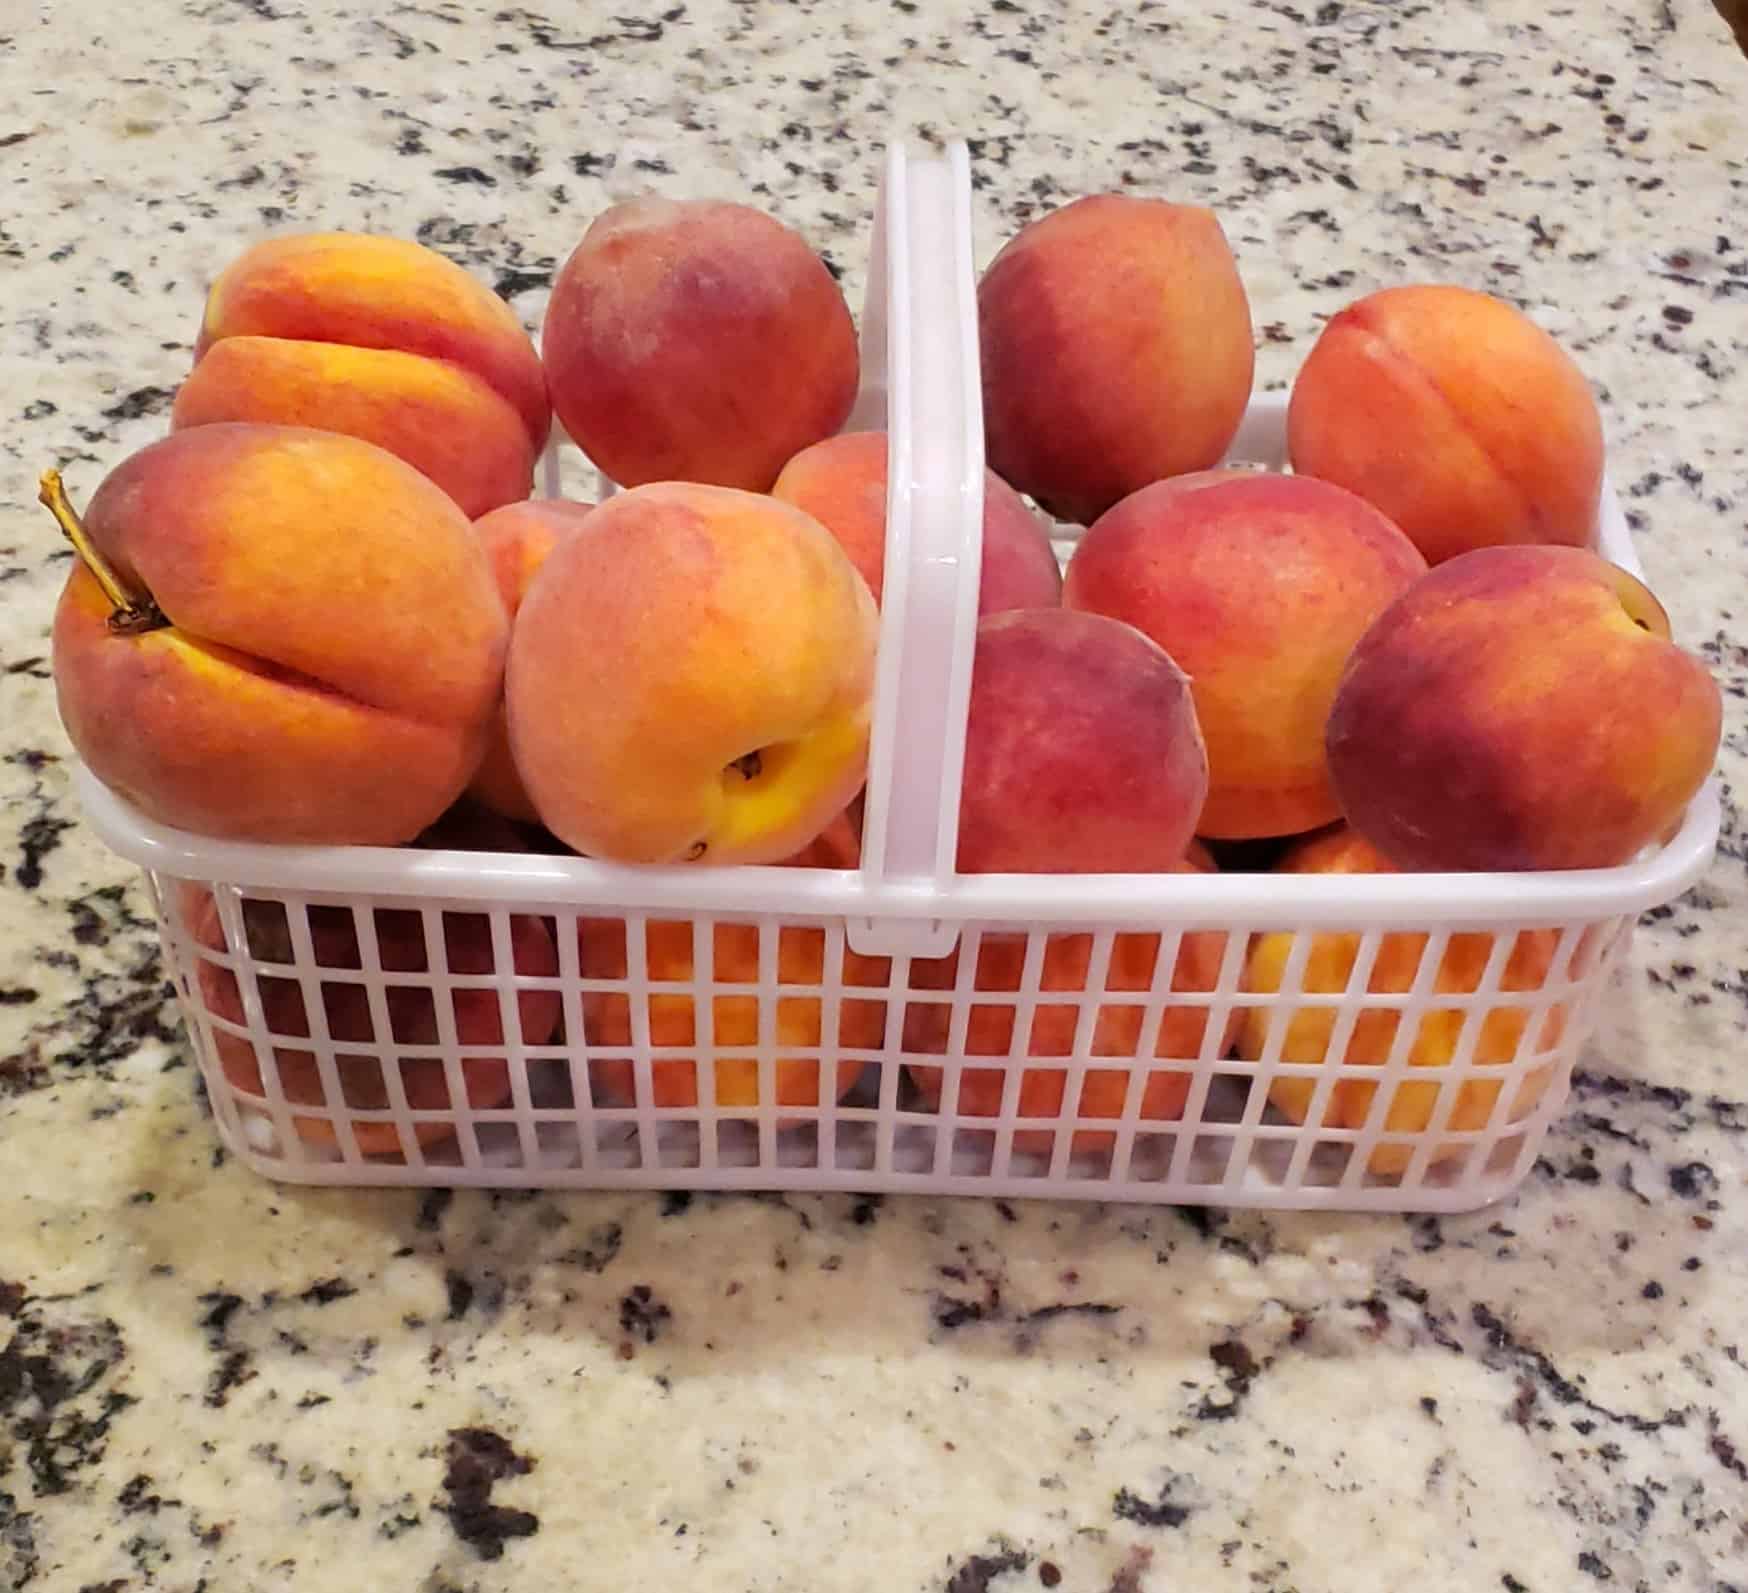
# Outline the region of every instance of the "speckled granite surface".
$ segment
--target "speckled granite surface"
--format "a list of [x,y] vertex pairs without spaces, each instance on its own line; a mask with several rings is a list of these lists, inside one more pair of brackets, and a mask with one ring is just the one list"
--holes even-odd
[[1743,781],[1748,522],[1748,67],[1704,0],[1219,3],[1215,5],[691,0],[665,9],[197,0],[168,8],[0,0],[0,1416],[0,1585],[65,1593],[360,1588],[479,1593],[512,1588],[1138,1593],[1183,1590],[1748,1588],[1748,893],[1738,807],[1706,883],[1646,923],[1547,1157],[1513,1203],[1467,1219],[1295,1218],[977,1203],[311,1193],[268,1186],[214,1154],[133,874],[79,828],[46,674],[46,618],[66,564],[33,482],[55,460],[82,497],[111,462],[162,430],[210,272],[264,228],[343,225],[411,233],[474,267],[535,323],[550,270],[604,200],[643,188],[754,197],[805,228],[859,293],[878,147],[892,131],[975,134],[983,257],[1025,216],[1077,192],[1123,184],[1219,205],[1253,292],[1266,380],[1282,382],[1328,312],[1373,285],[1438,275],[1514,296],[1569,343],[1603,394],[1619,482],[1680,635],[1705,649],[1730,691],[1725,780]]

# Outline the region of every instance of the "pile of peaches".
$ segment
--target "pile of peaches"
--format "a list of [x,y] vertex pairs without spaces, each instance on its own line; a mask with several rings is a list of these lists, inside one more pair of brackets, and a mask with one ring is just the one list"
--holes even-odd
[[[884,558],[886,438],[842,431],[859,384],[856,333],[832,273],[794,230],[741,204],[650,199],[614,205],[591,224],[555,279],[538,351],[508,307],[460,267],[410,241],[332,232],[263,241],[218,274],[167,435],[118,464],[78,514],[52,471],[43,497],[78,551],[54,622],[54,669],[62,722],[87,767],[150,819],[205,835],[266,843],[555,849],[646,866],[856,866]],[[1291,473],[1221,467],[1253,387],[1253,323],[1237,263],[1212,213],[1152,198],[1082,198],[1025,227],[990,263],[978,290],[989,472],[958,856],[961,872],[1155,872],[1247,866],[1302,872],[1579,869],[1621,864],[1668,833],[1713,766],[1721,695],[1644,585],[1594,552],[1603,470],[1602,428],[1589,386],[1558,343],[1510,304],[1448,285],[1385,288],[1333,315],[1299,369],[1288,411]],[[1133,933],[1094,971],[1090,936],[1050,937],[1042,989],[1130,993],[1096,1014],[1091,1054],[1134,1064],[1161,937]],[[355,1111],[412,1107],[421,1139],[454,1132],[443,1063],[340,1058],[340,1089]],[[1009,1053],[1025,938],[983,937],[965,1056]],[[754,997],[718,997],[707,1037],[686,994],[649,998],[655,1045],[753,1047]],[[1095,1067],[1069,1102],[1062,1066],[1022,1069],[1022,1115],[1117,1116],[1131,1068]],[[599,505],[529,497],[554,418],[619,490]],[[890,967],[846,952],[837,1045],[881,1047]],[[946,1007],[918,997],[955,984],[953,957],[912,965],[902,1036],[911,1055],[946,1054]],[[392,972],[426,968],[419,915],[380,912],[374,954]],[[1551,974],[1554,933],[1522,933],[1498,976],[1502,991],[1537,991]],[[650,925],[644,954],[653,980],[690,980],[696,951],[688,925]],[[1318,934],[1299,980],[1310,991],[1346,989],[1359,937]],[[351,913],[316,907],[307,926],[319,965],[363,966]],[[388,1005],[395,1042],[433,1044],[442,1030],[431,992],[397,987]],[[1070,1055],[1078,1009],[1042,1001],[1021,1044],[1028,1060]],[[626,976],[625,925],[590,919],[579,930],[585,977]],[[1224,937],[1203,931],[1177,941],[1174,990],[1213,990]],[[335,1042],[369,1043],[376,1030],[361,986],[335,981],[324,1014]],[[1166,1008],[1154,1057],[1193,1060],[1205,1041],[1206,1002]],[[1484,1017],[1474,1059],[1504,1064],[1520,1051],[1530,1009],[1507,1004]],[[757,978],[757,931],[719,924],[711,953],[719,984]],[[1436,988],[1473,992],[1493,953],[1488,935],[1453,936]],[[450,971],[489,973],[494,953],[485,919],[448,917]],[[1358,1070],[1391,1053],[1396,1016],[1369,1010],[1334,1059]],[[1425,937],[1388,936],[1367,976],[1374,991],[1407,990]],[[1320,1007],[1289,1020],[1282,1060],[1327,1062],[1334,1014]],[[294,1107],[331,1107],[311,1052],[279,1051],[280,1088]],[[249,902],[241,928],[255,957],[292,961],[284,911]],[[463,1047],[503,1044],[495,994],[453,994]],[[274,1034],[310,1034],[297,981],[264,977],[258,991]],[[820,981],[825,937],[797,926],[780,934],[785,984]],[[628,998],[591,992],[584,1004],[591,1045],[630,1044]],[[778,1005],[779,1048],[820,1047],[821,1002],[788,995]],[[557,975],[552,929],[530,917],[511,936],[519,973]],[[238,932],[203,889],[183,904],[195,941],[221,953]],[[713,1070],[720,1106],[758,1104],[757,1062],[728,1055]],[[1247,950],[1247,988],[1279,988],[1290,937],[1263,935]],[[508,1102],[508,1064],[469,1058],[465,1093],[480,1110]],[[214,1038],[232,1085],[264,1094],[254,1047],[222,1028]],[[697,1104],[695,1062],[663,1058],[653,1076],[657,1105]],[[1327,1092],[1323,1123],[1364,1124],[1374,1088],[1357,1076]],[[524,1044],[555,1040],[558,995],[529,988],[518,1008]],[[1438,1092],[1432,1081],[1398,1087],[1385,1126],[1424,1129]],[[819,1104],[818,1060],[778,1061],[780,1104]],[[243,995],[223,964],[201,962],[208,1010],[240,1024]],[[1181,1116],[1189,1074],[1150,1072],[1142,1115]],[[997,1111],[1004,1070],[964,1069],[956,1110]],[[1458,1022],[1424,1022],[1409,1059],[1435,1069],[1453,1056]],[[1498,1088],[1471,1079],[1447,1119],[1458,1130],[1487,1122]],[[632,1099],[630,1062],[591,1063],[599,1102]],[[1251,1007],[1219,1044],[1259,1057],[1269,1024]],[[1271,1087],[1272,1105],[1303,1123],[1313,1084],[1303,1073]],[[358,1121],[365,1155],[398,1150],[393,1122]],[[1051,519],[1085,526],[1064,573],[1051,547]],[[906,1070],[924,1105],[941,1106],[941,1068]],[[300,1135],[333,1140],[329,1117],[297,1115]],[[1565,1017],[1555,1006],[1531,1043],[1551,1046]],[[1384,1144],[1376,1170],[1401,1168],[1405,1148]]]

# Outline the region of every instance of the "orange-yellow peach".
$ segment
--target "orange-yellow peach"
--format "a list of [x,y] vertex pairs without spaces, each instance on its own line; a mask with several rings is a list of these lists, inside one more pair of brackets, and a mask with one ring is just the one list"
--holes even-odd
[[1481,549],[1439,565],[1389,606],[1358,642],[1341,681],[1328,723],[1328,754],[1336,793],[1349,822],[1400,867],[1423,870],[1509,870],[1602,868],[1624,863],[1673,828],[1713,767],[1721,735],[1722,693],[1704,664],[1671,642],[1668,616],[1642,582],[1585,549],[1515,545]]
[[[1019,1117],[1115,1119],[1123,1114],[1132,1075],[1140,1066],[1147,1012],[1139,997],[1153,988],[1163,943],[1158,934],[1126,932],[1115,935],[1101,990],[1131,994],[1132,1004],[1098,1005],[1089,1034],[1090,1055],[1128,1061],[1132,1066],[1093,1068],[1084,1074],[1077,1099],[1066,1100],[1068,1073],[1063,1067],[1023,1067],[1016,1106]],[[1076,1004],[1049,1001],[1050,993],[1087,993],[1094,941],[1089,933],[1048,936],[1041,965],[1040,989],[1047,994],[1033,1009],[1020,1054],[1030,1060],[1073,1055],[1080,1014]],[[974,982],[976,991],[996,998],[971,1004],[963,1054],[968,1057],[1008,1056],[1015,1040],[1016,994],[1021,989],[1027,944],[1025,936],[990,934],[980,941]],[[1167,1003],[1162,1012],[1153,1057],[1184,1063],[1181,1069],[1149,1072],[1142,1086],[1138,1115],[1148,1122],[1181,1118],[1191,1081],[1190,1064],[1200,1057],[1210,1015],[1207,1005]],[[1194,930],[1180,938],[1168,989],[1181,994],[1214,991],[1225,947],[1224,933]],[[904,1015],[905,1051],[944,1054],[950,1041],[950,1007],[927,1001],[910,1003]],[[965,1116],[998,1116],[1008,1075],[1004,1068],[962,1069],[953,1110]],[[959,952],[945,958],[910,964],[912,989],[950,991],[956,982]],[[941,1110],[945,1076],[941,1068],[911,1063],[906,1068],[928,1111]],[[1015,1148],[1047,1154],[1054,1147],[1053,1130],[1017,1130]],[[1076,1129],[1071,1149],[1086,1152],[1110,1147],[1114,1131]],[[1197,847],[1183,868],[1212,872],[1212,861]],[[1236,1021],[1231,1018],[1213,1053],[1225,1055]]]
[[774,862],[800,851],[845,808],[865,778],[877,614],[866,585],[832,535],[805,513],[768,497],[707,485],[664,483],[635,488],[607,499],[551,552],[523,602],[512,637],[506,692],[512,750],[526,788],[546,828],[579,852],[615,862]]
[[110,625],[113,605],[82,558],[70,572],[54,621],[54,671],[61,719],[80,757],[101,780],[155,821],[208,835],[262,842],[393,845],[412,837],[457,798],[481,759],[500,688],[509,626],[485,557],[467,519],[445,493],[385,450],[342,434],[265,425],[217,424],[175,434],[133,455],[111,473],[91,499],[84,528],[95,550],[136,597],[152,599],[163,621],[130,635]]
[[1477,291],[1446,285],[1412,285],[1381,290],[1352,304],[1329,320],[1296,378],[1289,405],[1288,442],[1294,472],[1330,480],[1364,497],[1397,523],[1433,565],[1475,547],[1517,543],[1590,545],[1595,535],[1604,465],[1602,429],[1596,402],[1580,369],[1552,337],[1515,307]]
[[[754,990],[712,992],[708,1036],[701,1036],[695,997],[682,991],[653,991],[644,1002],[651,1045],[662,1047],[754,1048],[761,1044],[759,998]],[[819,1105],[824,996],[797,993],[778,996],[772,1015],[775,1103],[790,1107]],[[843,949],[836,1046],[877,1051],[884,1041],[888,962]],[[711,929],[713,985],[756,986],[760,973],[759,928],[751,923],[716,923]],[[650,920],[644,928],[647,977],[654,982],[689,983],[697,973],[692,924]],[[627,973],[626,923],[618,919],[581,919],[578,924],[581,973],[585,979],[623,980]],[[822,929],[785,925],[777,930],[777,976],[786,986],[819,987],[824,979],[826,944]],[[589,991],[583,997],[585,1031],[590,1047],[630,1045],[632,1037],[630,1000],[624,993]],[[753,1054],[714,1058],[714,1101],[720,1107],[754,1107],[761,1104],[759,1062]],[[692,1107],[700,1100],[695,1056],[664,1056],[652,1061],[651,1100],[660,1107]],[[590,1063],[591,1090],[598,1105],[626,1105],[634,1100],[634,1063],[627,1057],[594,1057]],[[864,1067],[863,1060],[842,1058],[835,1065],[835,1089],[838,1099],[854,1087]]]
[[538,354],[510,307],[458,265],[418,243],[364,234],[324,233],[282,237],[255,245],[222,271],[211,288],[195,350],[195,366],[176,396],[171,419],[176,429],[238,421],[310,426],[355,435],[388,449],[445,489],[470,518],[529,494],[535,459],[548,438],[550,416]]
[[990,615],[978,626],[966,736],[956,866],[965,873],[1165,872],[1180,866],[1208,791],[1208,764],[1191,697],[1191,684],[1171,658],[1137,629],[1099,615],[1041,608]]
[[[887,500],[887,435],[883,432],[852,432],[829,438],[802,451],[783,468],[771,494],[812,514],[838,538],[879,603],[883,589]],[[1045,526],[1016,492],[992,472],[984,472],[982,557],[978,614],[1059,605],[1062,576]]]
[[853,324],[842,294],[827,267],[796,232],[749,206],[712,201],[645,198],[614,205],[592,223],[554,281],[540,345],[554,408],[569,435],[604,473],[623,486],[678,479],[767,492],[788,458],[842,427],[855,397],[859,366]]
[[[1477,1065],[1505,1068],[1520,1056],[1548,1053],[1559,1043],[1566,1019],[1565,1004],[1553,1004],[1537,1019],[1533,1006],[1501,1004],[1482,1011],[1471,1057]],[[1339,827],[1291,848],[1277,872],[1328,874],[1391,872],[1388,861],[1350,828]],[[1348,989],[1362,945],[1359,933],[1322,932],[1313,935],[1299,983],[1305,993],[1338,994]],[[1560,936],[1549,929],[1518,931],[1497,983],[1500,992],[1519,997],[1544,990],[1553,967]],[[1479,989],[1496,943],[1491,934],[1463,932],[1450,936],[1432,984],[1437,996],[1472,997]],[[1366,989],[1375,994],[1403,994],[1412,987],[1430,938],[1424,933],[1394,932],[1381,937]],[[1464,1028],[1465,1010],[1456,1005],[1432,1007],[1421,1017],[1406,1060],[1411,1068],[1436,1072],[1452,1063]],[[1329,1065],[1337,1011],[1328,1005],[1292,1008],[1278,1056],[1281,1062]],[[1360,1012],[1338,1063],[1345,1071],[1379,1067],[1389,1060],[1401,1018],[1397,1011],[1376,1007]],[[1390,1133],[1424,1133],[1438,1105],[1440,1083],[1424,1076],[1397,1084],[1383,1112],[1381,1127]],[[1320,1122],[1328,1127],[1360,1130],[1368,1123],[1378,1086],[1355,1074],[1332,1084]],[[1251,992],[1278,992],[1295,939],[1289,931],[1258,935],[1248,954],[1244,987]],[[1501,1090],[1497,1079],[1471,1079],[1459,1085],[1445,1127],[1470,1132],[1487,1126]],[[1311,1115],[1315,1077],[1278,1077],[1269,1084],[1269,1101],[1295,1123],[1304,1124]],[[1529,1115],[1548,1087],[1550,1063],[1520,1072],[1504,1121],[1515,1122]],[[1268,1008],[1246,1008],[1236,1037],[1238,1054],[1251,1062],[1261,1059],[1271,1023]],[[1400,1174],[1408,1165],[1415,1146],[1399,1141],[1375,1146],[1367,1163],[1374,1174]],[[1439,1140],[1428,1160],[1444,1161],[1460,1153],[1464,1142]]]
[[[507,614],[513,623],[535,574],[559,540],[582,521],[593,505],[561,499],[535,499],[506,505],[474,521],[474,527],[489,560]],[[506,712],[501,704],[494,718],[488,747],[469,787],[469,794],[492,810],[520,823],[538,823],[538,814],[523,785],[510,748]]]
[[1379,511],[1340,488],[1315,480],[1267,474],[1215,472],[1166,480],[1132,495],[1099,519],[1079,544],[1067,571],[1063,601],[1069,608],[1108,615],[1142,629],[1188,673],[1208,756],[1211,783],[1197,833],[1221,839],[1247,839],[1309,830],[1339,817],[1324,755],[1324,730],[1347,654],[1375,616],[1426,568],[1412,544]]
[[1215,215],[1202,208],[1124,194],[1079,199],[1027,225],[986,268],[978,292],[988,459],[994,471],[1060,518],[1088,524],[1117,501],[1158,479],[1215,465],[1233,439],[1249,399],[1255,346],[1248,302],[1229,244]]
[[[394,1058],[393,1046],[439,1044],[438,993],[415,985],[389,983],[385,992],[390,1034],[376,1034],[366,987],[352,979],[322,979],[321,988],[325,1025],[338,1050],[335,1060],[342,1101],[326,1097],[314,1052],[291,1044],[272,1047],[281,1095],[291,1106],[321,1109],[324,1115],[292,1115],[298,1137],[313,1144],[334,1145],[338,1137],[331,1113],[387,1111],[393,1104],[383,1069],[396,1068],[407,1104],[417,1112],[448,1112],[463,1106],[452,1099],[444,1061],[432,1056]],[[285,909],[275,902],[253,899],[242,904],[246,947],[229,947],[216,903],[208,896],[190,926],[197,946],[243,954],[259,962],[290,964],[295,958]],[[417,912],[381,908],[373,916],[380,966],[392,974],[423,974],[430,968],[422,918]],[[489,921],[481,914],[444,914],[443,940],[446,969],[455,975],[491,975],[496,969]],[[352,911],[313,905],[308,910],[314,960],[319,969],[358,970],[364,966]],[[500,996],[490,988],[458,988],[449,995],[458,1042],[469,1051],[505,1043]],[[261,973],[256,979],[265,1028],[275,1038],[306,1039],[312,1031],[301,984],[295,977]],[[269,1099],[254,1043],[214,1024],[211,1031],[217,1059],[229,1086],[253,1104]],[[554,941],[543,919],[517,914],[510,921],[513,966],[519,975],[552,979],[559,971]],[[460,1060],[466,1107],[482,1110],[503,1106],[512,1094],[507,1058],[467,1055]],[[234,971],[200,957],[197,982],[201,1004],[217,1018],[245,1027],[247,1008]],[[561,999],[555,988],[519,990],[515,999],[523,1044],[547,1044],[560,1021]],[[354,1121],[354,1134],[361,1154],[388,1157],[403,1151],[394,1122]],[[425,1145],[454,1136],[453,1123],[430,1119],[411,1124],[414,1140]]]

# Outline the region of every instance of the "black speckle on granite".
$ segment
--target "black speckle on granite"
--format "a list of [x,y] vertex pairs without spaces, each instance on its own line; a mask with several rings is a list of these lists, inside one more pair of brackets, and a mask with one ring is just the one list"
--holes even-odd
[[1668,1169],[1668,1181],[1670,1189],[1683,1199],[1701,1199],[1715,1193],[1719,1186],[1717,1175],[1706,1162],[1695,1160]]
[[[22,1457],[37,1500],[66,1493],[78,1484],[80,1473],[102,1461],[112,1421],[136,1401],[113,1386],[128,1357],[118,1326],[109,1318],[90,1319],[56,1312],[51,1302],[20,1303],[10,1339],[0,1353],[0,1454],[9,1448]],[[11,1508],[11,1495],[0,1494],[0,1540]]]
[[1189,1519],[1194,1507],[1188,1502],[1172,1497],[1180,1487],[1191,1480],[1175,1474],[1168,1477],[1153,1498],[1146,1498],[1127,1488],[1119,1489],[1113,1498],[1112,1511],[1120,1519],[1149,1528],[1179,1528]]
[[1254,1380],[1262,1368],[1245,1344],[1237,1338],[1230,1338],[1213,1344],[1209,1350],[1209,1357],[1222,1372],[1227,1398],[1221,1400],[1207,1394],[1198,1402],[1193,1412],[1196,1419],[1203,1421],[1224,1421],[1233,1419],[1239,1414],[1250,1392]]
[[114,404],[101,411],[103,418],[114,421],[128,421],[165,412],[175,397],[174,389],[160,386],[145,386],[131,391]]
[[672,1310],[645,1284],[638,1284],[631,1288],[619,1301],[619,1323],[621,1330],[635,1339],[640,1338],[647,1344],[652,1344],[665,1332],[672,1318]]
[[357,1293],[357,1289],[342,1277],[334,1276],[318,1280],[307,1287],[297,1296],[302,1301],[320,1306],[324,1306]]
[[455,1191],[449,1187],[437,1187],[425,1191],[420,1198],[414,1222],[415,1229],[424,1232],[439,1230],[445,1213],[452,1203]]
[[955,1569],[944,1584],[944,1593],[987,1593],[998,1579],[1023,1571],[1031,1562],[1032,1557],[1022,1550],[1005,1548],[993,1554],[972,1555]]
[[596,1274],[603,1272],[619,1254],[624,1240],[623,1225],[617,1222],[609,1222],[591,1229],[584,1243],[560,1256],[559,1260],[579,1266],[586,1272]]
[[495,1485],[507,1478],[527,1474],[537,1462],[516,1453],[508,1441],[490,1428],[468,1427],[449,1430],[446,1468],[441,1485],[449,1500],[441,1507],[457,1536],[483,1560],[501,1559],[507,1540],[531,1536],[539,1530],[539,1520],[533,1513],[491,1503]]
[[474,1301],[475,1287],[464,1274],[454,1269],[447,1269],[445,1275],[445,1287],[447,1299],[447,1320],[454,1321],[462,1319]]
[[680,1190],[664,1192],[659,1213],[664,1217],[673,1217],[685,1213],[692,1205],[694,1197],[690,1191]]
[[477,166],[465,165],[435,170],[432,174],[438,179],[455,183],[483,187],[496,187],[497,179]]
[[509,301],[524,292],[551,286],[553,271],[549,268],[537,270],[506,269],[499,273],[493,284],[493,290],[502,298]]
[[1614,1411],[1589,1399],[1579,1384],[1563,1376],[1546,1353],[1518,1341],[1501,1317],[1485,1304],[1477,1301],[1471,1308],[1472,1321],[1485,1333],[1487,1348],[1482,1358],[1485,1365],[1516,1367],[1559,1404],[1579,1407],[1597,1417],[1641,1433],[1651,1433],[1663,1428],[1681,1428],[1687,1424],[1687,1410],[1679,1408],[1669,1410],[1657,1417],[1647,1417],[1631,1412]]

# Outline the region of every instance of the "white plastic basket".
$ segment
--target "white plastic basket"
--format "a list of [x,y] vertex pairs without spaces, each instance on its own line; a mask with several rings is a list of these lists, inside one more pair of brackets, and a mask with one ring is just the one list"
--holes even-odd
[[[1503,1197],[1525,1176],[1565,1098],[1571,1066],[1638,912],[1680,894],[1707,866],[1718,834],[1718,795],[1708,786],[1668,845],[1620,869],[1559,874],[955,876],[953,862],[980,558],[982,442],[967,156],[960,144],[943,154],[889,153],[874,235],[856,426],[888,426],[891,470],[882,632],[861,869],[633,868],[547,855],[256,846],[207,839],[151,824],[80,769],[84,811],[105,843],[146,870],[173,976],[224,1143],[258,1172],[299,1183],[903,1191],[1292,1207],[1459,1211]],[[1285,404],[1265,396],[1252,402],[1231,457],[1281,465]],[[1243,988],[1252,937],[1275,930],[1292,935],[1277,994]],[[1348,934],[1353,966],[1337,989],[1301,989],[1334,934]],[[1603,552],[1638,568],[1613,491],[1604,494]],[[1287,1021],[1328,1022],[1327,1065],[1299,1054]],[[1231,1027],[1249,1021],[1268,1033],[1253,1061],[1232,1055]],[[1415,1050],[1423,1026],[1446,1025],[1448,1049]],[[1365,1037],[1371,1065],[1336,1066]]]

